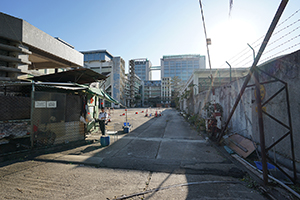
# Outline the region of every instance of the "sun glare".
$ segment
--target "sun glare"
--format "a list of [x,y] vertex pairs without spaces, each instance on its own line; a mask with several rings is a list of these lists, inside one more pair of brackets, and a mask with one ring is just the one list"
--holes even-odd
[[226,62],[225,61],[229,59],[242,50],[247,47],[247,43],[251,43],[255,38],[256,36],[254,27],[246,21],[229,19],[229,20],[223,22],[216,26],[212,32],[211,36],[212,44],[210,47],[211,56],[216,63],[212,66],[216,68],[219,67]]

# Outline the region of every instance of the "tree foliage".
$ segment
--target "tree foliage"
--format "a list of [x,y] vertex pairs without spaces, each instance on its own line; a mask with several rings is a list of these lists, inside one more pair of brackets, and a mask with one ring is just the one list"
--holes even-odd
[[171,80],[171,84],[172,92],[171,99],[175,104],[177,108],[179,105],[179,93],[183,86],[182,81],[178,76],[174,76],[174,78],[173,76]]

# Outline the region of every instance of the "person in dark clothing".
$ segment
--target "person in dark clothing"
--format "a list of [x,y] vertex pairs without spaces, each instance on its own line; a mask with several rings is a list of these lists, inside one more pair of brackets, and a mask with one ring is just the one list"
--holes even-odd
[[98,116],[99,122],[99,126],[103,136],[104,134],[105,136],[105,126],[108,116],[106,112],[105,112],[103,107],[101,107],[101,112],[99,114],[99,118]]

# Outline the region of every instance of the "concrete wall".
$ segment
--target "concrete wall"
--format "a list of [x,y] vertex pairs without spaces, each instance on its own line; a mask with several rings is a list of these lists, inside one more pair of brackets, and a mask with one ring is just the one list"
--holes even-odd
[[23,20],[10,16],[0,12],[0,36],[6,39],[16,41],[21,41],[23,33],[22,32],[22,24]]
[[79,66],[83,66],[84,61],[83,60],[83,54],[72,48],[63,43],[32,25],[25,21],[23,21],[23,35],[22,42],[50,54],[55,55],[55,56],[73,63],[74,66],[78,65]]
[[25,21],[0,12],[0,38],[3,38],[17,42],[21,42],[27,46],[32,47],[38,50],[46,53],[51,55],[54,59],[57,58],[62,59],[73,64],[69,67],[74,67],[83,66],[83,54],[70,47],[51,36],[34,26]]
[[[297,162],[300,162],[300,145],[296,145],[300,143],[300,135],[298,130],[300,130],[300,125],[299,121],[300,117],[300,95],[299,91],[300,79],[299,65],[300,61],[300,50],[293,53],[268,62],[260,66],[261,69],[287,83],[289,95],[292,120],[295,157]],[[229,124],[229,129],[230,133],[237,133],[248,138],[253,138],[255,142],[259,142],[258,116],[257,116],[254,87],[247,87],[243,96]],[[224,86],[215,89],[215,102],[221,104],[224,110],[222,121],[225,123],[228,118],[229,114],[232,109],[241,87],[244,82],[245,77]],[[264,106],[267,112],[288,126],[288,113],[286,97],[286,92],[284,90],[267,104]],[[202,109],[206,101],[213,101],[213,97],[211,91],[204,91],[195,96],[192,97],[181,102],[180,108],[191,114],[193,113],[198,114],[204,117],[205,113]],[[279,124],[266,115],[263,114],[266,147],[269,146],[288,132],[288,129]],[[292,159],[290,135],[285,139],[275,146],[276,152],[284,158]],[[272,83],[264,84],[265,90],[265,95],[262,101],[262,104],[284,86],[284,84],[280,82],[274,82]],[[268,76],[260,72],[260,82],[270,81],[275,79]],[[253,78],[248,85],[254,84]]]
[[[298,162],[300,162],[300,146],[298,145],[300,141],[300,133],[299,135],[300,125],[299,121],[300,117],[300,95],[299,91],[300,79],[299,72],[300,50],[291,54],[270,62],[263,66],[264,71],[286,82],[288,86],[288,90],[290,101],[289,100],[291,111],[293,131],[295,150],[295,155]],[[286,100],[286,93],[287,92],[283,91],[265,106],[267,112],[281,121],[288,126],[288,112]],[[266,145],[268,146],[272,143],[272,139],[274,136],[275,141],[289,131],[287,129],[275,122],[267,116],[264,115],[264,124],[266,139]],[[281,152],[279,153],[285,157],[290,157],[290,138],[288,137],[281,142],[276,147],[276,151]],[[285,85],[278,82],[274,83],[265,85],[266,95],[265,100],[272,96],[272,95]],[[274,80],[263,74],[259,77],[261,77],[261,82],[270,80]],[[253,126],[253,132],[258,132],[258,125]],[[253,124],[257,124],[257,117],[253,116]],[[255,138],[258,138],[258,134],[254,134]]]

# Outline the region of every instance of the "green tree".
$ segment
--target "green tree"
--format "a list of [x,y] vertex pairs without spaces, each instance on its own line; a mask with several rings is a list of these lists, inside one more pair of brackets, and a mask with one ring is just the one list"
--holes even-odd
[[179,106],[179,99],[180,99],[179,95],[181,88],[182,90],[183,85],[182,81],[178,76],[174,76],[173,78],[172,76],[171,83],[171,91],[172,89],[171,101],[175,103],[176,108],[180,107]]

